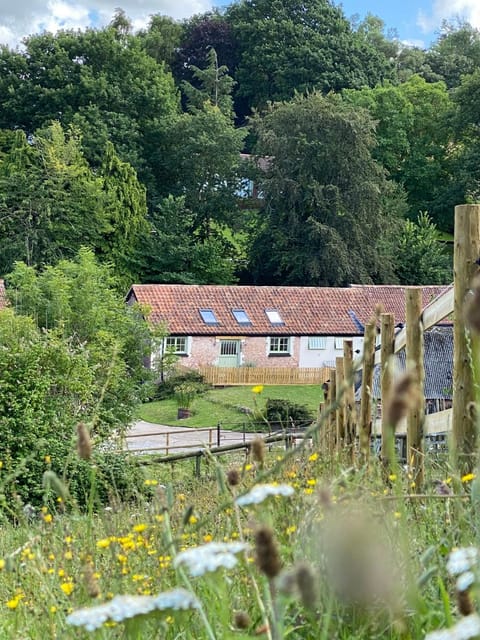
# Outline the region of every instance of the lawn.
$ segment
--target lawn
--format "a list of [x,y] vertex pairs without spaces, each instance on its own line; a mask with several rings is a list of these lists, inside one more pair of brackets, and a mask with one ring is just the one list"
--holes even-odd
[[167,425],[179,425],[193,427],[207,427],[214,426],[220,423],[226,428],[235,428],[242,429],[244,425],[247,429],[254,419],[249,411],[260,412],[264,409],[267,399],[285,399],[293,403],[307,406],[315,416],[323,395],[320,385],[273,385],[263,387],[262,393],[252,393],[252,386],[240,386],[211,389],[205,394],[196,398],[192,406],[192,417],[185,419],[177,420],[177,404],[173,398],[160,401],[147,403],[141,406],[138,413],[139,418],[150,422]]

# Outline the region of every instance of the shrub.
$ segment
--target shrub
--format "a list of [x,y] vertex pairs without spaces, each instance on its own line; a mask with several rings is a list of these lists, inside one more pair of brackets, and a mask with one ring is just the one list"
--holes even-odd
[[154,397],[155,400],[162,400],[168,398],[175,397],[177,394],[177,388],[183,386],[191,386],[195,388],[195,394],[199,395],[205,392],[209,387],[209,385],[205,383],[204,377],[196,370],[177,370],[174,373],[162,382],[157,385]]
[[264,416],[272,430],[276,430],[284,428],[295,427],[303,427],[312,422],[314,417],[307,406],[293,403],[288,400],[282,399],[267,399]]

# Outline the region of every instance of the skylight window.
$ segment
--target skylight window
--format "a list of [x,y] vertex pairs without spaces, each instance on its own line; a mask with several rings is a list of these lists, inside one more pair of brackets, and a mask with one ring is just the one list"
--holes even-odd
[[252,324],[245,310],[243,309],[233,309],[232,312],[237,322],[242,325],[250,325]]
[[272,325],[283,325],[284,323],[278,311],[276,310],[265,310],[266,314],[269,320]]
[[205,324],[210,325],[215,325],[219,324],[214,312],[212,309],[200,309],[199,311],[202,318]]

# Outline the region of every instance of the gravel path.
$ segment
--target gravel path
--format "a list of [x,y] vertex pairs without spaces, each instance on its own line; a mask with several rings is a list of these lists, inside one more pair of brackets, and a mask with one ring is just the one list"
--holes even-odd
[[156,424],[138,420],[126,434],[127,447],[130,451],[141,452],[151,452],[156,451],[161,454],[172,453],[205,448],[207,446],[212,446],[241,443],[252,439],[258,434],[237,432],[221,429],[219,434],[216,427],[208,429],[171,426]]

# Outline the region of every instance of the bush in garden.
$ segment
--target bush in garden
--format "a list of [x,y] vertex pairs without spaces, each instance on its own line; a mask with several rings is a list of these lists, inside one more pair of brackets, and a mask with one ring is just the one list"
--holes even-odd
[[268,399],[266,403],[264,417],[272,430],[275,430],[292,427],[305,427],[313,421],[314,417],[307,406],[293,403],[288,400],[282,399]]

